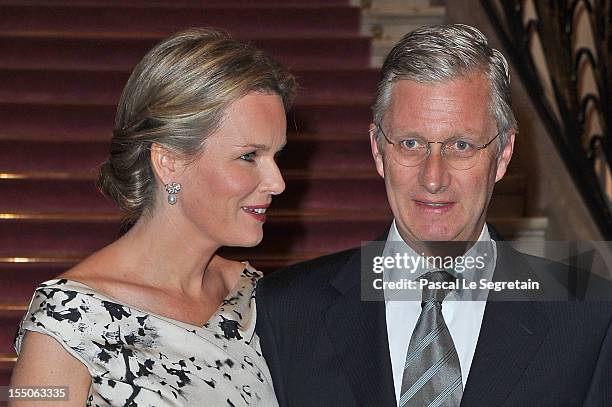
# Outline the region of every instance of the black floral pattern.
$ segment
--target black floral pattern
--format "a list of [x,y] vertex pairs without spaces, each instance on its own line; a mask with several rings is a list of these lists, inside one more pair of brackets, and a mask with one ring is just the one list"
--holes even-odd
[[51,280],[40,285],[35,292],[28,310],[18,329],[15,340],[15,350],[19,353],[23,336],[29,330],[52,336],[72,355],[82,362],[89,370],[93,380],[86,406],[178,406],[195,405],[218,406],[277,406],[268,369],[261,354],[258,337],[254,333],[256,315],[254,297],[254,287],[261,274],[247,265],[238,284],[203,328],[149,313],[117,302],[78,282],[67,280]]

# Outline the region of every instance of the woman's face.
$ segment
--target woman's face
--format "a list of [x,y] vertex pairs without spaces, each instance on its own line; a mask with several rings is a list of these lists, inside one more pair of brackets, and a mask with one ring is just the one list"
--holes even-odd
[[227,110],[218,131],[207,139],[203,152],[196,161],[184,167],[179,181],[183,187],[177,196],[179,203],[175,206],[181,210],[188,225],[193,226],[195,235],[220,246],[255,246],[262,240],[266,211],[272,200],[272,196],[283,192],[285,185],[274,158],[286,143],[286,121],[284,108],[279,95],[252,92],[233,103]]

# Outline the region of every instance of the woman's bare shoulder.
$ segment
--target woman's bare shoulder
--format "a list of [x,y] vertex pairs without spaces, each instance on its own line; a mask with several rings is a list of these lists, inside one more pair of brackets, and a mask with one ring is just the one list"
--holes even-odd
[[[69,354],[65,350],[57,341],[49,336],[35,332],[27,332],[24,337],[21,352],[12,373],[11,387],[41,386],[57,386],[69,388],[69,399],[65,401],[57,401],[53,404],[59,406],[70,406],[85,405],[91,381],[91,377],[85,365]],[[21,406],[29,405],[27,402],[17,404]],[[39,405],[34,401],[31,405]]]
[[111,245],[104,248],[92,254],[71,268],[57,276],[56,279],[64,279],[77,282],[102,292],[111,294],[121,287],[130,285],[129,281],[121,277],[128,274],[125,270],[125,265],[120,261],[121,257],[116,254]]

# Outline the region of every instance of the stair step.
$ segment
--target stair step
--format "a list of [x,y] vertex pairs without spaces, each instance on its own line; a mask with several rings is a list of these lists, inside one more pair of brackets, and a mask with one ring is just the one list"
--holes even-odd
[[[49,256],[15,257],[0,256],[0,281],[10,289],[7,297],[3,297],[0,303],[0,311],[8,309],[23,309],[30,297],[35,286],[41,282],[53,278],[87,256],[89,252],[85,252],[60,255],[56,252]],[[250,249],[240,248],[223,249],[223,255],[238,260],[248,260],[259,269],[261,264],[265,269],[274,266],[279,267],[285,264],[304,260],[326,254],[328,250],[305,252],[298,251],[289,253],[271,252],[262,251],[259,247]],[[509,233],[509,237],[527,237],[523,232],[527,229],[531,233],[539,233],[547,228],[547,218],[536,217],[528,218],[507,217],[505,218],[492,218],[488,220],[499,231]],[[387,230],[389,224],[385,214],[380,213],[378,221],[372,221],[385,225],[374,230],[374,234],[370,230],[370,236],[362,240],[366,241]],[[522,236],[512,233],[522,228]]]
[[[387,229],[391,219],[391,215],[381,215],[376,217],[333,219],[302,219],[297,223],[296,219],[286,218],[271,219],[264,227],[264,241],[251,252],[263,258],[270,253],[287,254],[293,251],[310,252],[333,252],[360,245],[361,241],[371,240],[378,234]],[[52,221],[54,220],[38,221],[4,220],[0,225],[0,257],[27,257],[33,254],[40,256],[54,256],[68,248],[75,253],[90,253],[108,244],[119,237],[120,223],[114,220]],[[518,231],[526,225],[519,223],[522,218],[489,218],[493,225],[507,238],[520,237]],[[540,237],[544,228],[539,222],[528,226],[538,234],[533,237]],[[523,234],[524,238],[530,237]]]
[[[52,278],[69,268],[88,253],[58,255],[56,252],[46,258],[42,256],[24,257],[0,257],[0,281],[3,287],[9,288],[0,305],[0,309],[23,309],[31,296],[33,290],[41,282]],[[223,249],[223,255],[237,260],[243,260],[248,259],[256,268],[265,272],[269,272],[296,261],[300,261],[319,256],[328,251],[308,252],[275,253],[257,248],[249,249],[235,248],[233,249]],[[528,218],[506,217],[504,218],[490,218],[489,222],[508,239],[518,239],[519,249],[521,243],[543,238],[549,221],[545,218]],[[386,214],[380,213],[370,217],[385,220]],[[377,232],[384,232],[388,226],[388,220],[383,227],[377,228]]]
[[[546,238],[546,234],[548,227],[549,221],[547,217],[526,217],[507,217],[496,219],[492,223],[506,240],[518,241],[518,244],[514,246],[517,250],[534,255],[544,256],[544,253],[539,253],[533,252],[534,246],[528,243],[534,241],[543,242]],[[527,243],[523,246],[520,245],[526,242]]]
[[0,5],[22,6],[26,5],[31,6],[49,5],[66,6],[96,6],[147,7],[155,8],[160,6],[181,8],[186,7],[213,7],[217,6],[230,7],[263,7],[267,6],[284,7],[282,6],[291,7],[295,6],[304,7],[317,7],[333,5],[348,5],[350,0],[0,0]]
[[[344,170],[332,171],[316,171],[309,173],[301,171],[285,171],[286,188],[283,194],[275,197],[271,209],[272,214],[275,210],[299,210],[332,208],[339,209],[358,209],[366,211],[375,208],[386,208],[388,204],[383,181],[372,168],[369,170],[348,172]],[[91,212],[112,212],[115,206],[105,199],[95,186],[93,179],[66,179],[48,180],[47,179],[0,179],[0,195],[11,198],[0,201],[0,212],[4,213],[17,212],[36,212],[85,214]],[[525,177],[521,174],[510,174],[497,184],[495,191],[492,206],[508,207],[514,205],[518,200],[522,203],[525,187]],[[521,212],[514,215],[523,215],[521,203]]]
[[[89,253],[89,252],[60,256],[56,253],[46,258],[42,257],[23,257],[18,259],[0,258],[0,283],[8,289],[0,304],[0,310],[8,308],[16,309],[23,309],[29,300],[35,287],[42,282],[53,278],[69,268]],[[223,255],[238,260],[249,260],[254,267],[265,272],[269,272],[291,263],[317,257],[330,251],[322,250],[310,252],[272,253],[259,247],[250,249],[225,249]],[[488,221],[506,237],[526,241],[543,234],[547,227],[547,218],[516,218],[507,217],[505,218],[492,218]],[[363,238],[363,241],[373,239],[378,234],[382,233],[388,228],[389,222],[380,214],[381,221],[374,229],[370,230],[368,236]]]
[[[20,69],[0,69],[0,81],[3,85],[0,91],[0,103],[67,104],[86,104],[90,103],[115,105],[118,101],[121,92],[129,77],[130,71],[53,70],[48,69],[24,70]],[[297,70],[293,72],[299,80],[300,89],[299,98],[305,99],[314,98],[340,98],[344,99],[361,98],[371,98],[375,91],[378,78],[378,71],[373,69],[364,68],[362,69],[339,69],[335,70],[323,69]]]
[[124,7],[116,5],[112,6],[69,6],[40,4],[35,6],[25,5],[0,5],[0,13],[4,16],[0,22],[0,33],[39,32],[103,34],[108,32],[117,33],[150,33],[166,35],[191,26],[203,27],[208,26],[222,27],[235,35],[250,38],[273,35],[295,37],[302,35],[315,34],[319,35],[358,32],[360,28],[360,10],[354,7],[333,5],[321,7],[300,7],[299,3],[291,7],[281,7],[260,5],[256,7],[170,7]]
[[[0,280],[5,288],[14,285],[17,289],[10,289],[8,295],[3,301],[7,302],[15,302],[26,301],[35,286],[44,281],[51,279],[69,269],[89,255],[91,252],[81,252],[61,253],[57,252],[50,255],[43,255],[32,253],[18,257],[12,256],[0,256]],[[328,252],[305,252],[297,251],[289,253],[258,253],[255,248],[221,248],[219,254],[225,257],[239,261],[248,260],[256,269],[266,273],[296,262],[303,261],[324,255]],[[13,301],[9,298],[22,298]]]
[[[115,112],[115,106],[108,105],[19,104],[15,103],[0,103],[0,123],[3,123],[0,133],[0,139],[43,140],[110,140]],[[288,115],[289,130],[293,130],[294,124],[298,131],[304,133],[337,133],[341,132],[367,134],[371,114],[369,100],[356,100],[350,105],[347,101],[325,100],[312,100],[307,104],[303,101],[295,105]]]
[[[313,174],[315,178],[307,178],[307,174],[300,172],[285,175],[287,185],[284,193],[274,199],[271,211],[282,209],[316,209],[325,208],[348,209],[360,209],[386,207],[386,196],[383,183],[373,169],[368,172],[355,172],[348,174],[342,172]],[[91,180],[56,180],[52,181],[19,179],[0,180],[0,195],[11,198],[0,200],[0,212],[13,212],[17,209],[21,212],[51,212],[83,214],[90,212],[108,212],[114,210],[114,205],[104,198]],[[348,175],[344,179],[341,175]]]
[[[268,222],[306,222],[313,221],[318,222],[349,221],[353,220],[357,221],[376,220],[386,219],[391,215],[390,211],[384,208],[379,209],[373,208],[365,210],[363,209],[313,208],[315,209],[302,209],[298,210],[288,209],[277,209],[268,213]],[[62,212],[58,211],[54,212],[8,212],[0,213],[0,219],[6,221],[11,221],[15,222],[20,221],[25,223],[34,222],[56,223],[71,222],[81,223],[98,222],[104,223],[108,222],[115,223],[119,225],[123,219],[121,212],[117,210],[113,210],[105,212]]]
[[[10,365],[14,357],[12,345],[14,330],[22,316],[35,286],[39,283],[56,275],[55,271],[61,272],[60,265],[66,268],[77,261],[78,257],[73,257],[71,263],[61,258],[56,262],[11,263],[5,259],[0,258],[0,281],[10,281],[13,296],[4,298],[0,304],[0,326],[4,329],[0,330],[0,381],[3,380],[2,374],[10,370]],[[543,233],[547,226],[547,218],[501,218],[489,220],[500,232],[505,233],[528,230],[529,234]],[[249,249],[250,250],[238,249],[242,252],[239,259],[249,259],[257,268],[261,269],[256,263],[261,262],[265,263],[265,255],[266,251],[259,248]],[[388,222],[379,222],[379,224],[368,225],[371,229],[363,240],[368,240],[385,231],[390,226]],[[296,253],[289,255],[276,255],[277,262],[291,258],[296,259]],[[341,225],[353,232],[357,230],[352,227],[354,222]],[[327,247],[317,253],[312,252],[310,257],[314,257],[331,249]],[[514,236],[524,240],[529,240],[530,236],[525,236],[522,232]],[[328,233],[337,233],[338,227],[324,232]],[[53,270],[54,273],[45,274],[41,269]],[[12,273],[18,277],[8,278]],[[271,256],[273,264],[275,256]],[[2,370],[8,365],[8,369]]]
[[21,307],[14,310],[10,310],[0,311],[0,379],[2,379],[1,375],[6,372],[2,372],[3,364],[11,360],[15,355],[13,347],[13,341],[16,330],[25,312]]
[[90,173],[91,179],[95,177],[93,170],[107,158],[110,138],[105,142],[58,142],[36,141],[6,140],[0,140],[0,173],[4,173],[6,179],[8,173],[30,173],[34,172],[45,173]]
[[[63,266],[59,266],[51,264],[36,264],[28,268],[24,267],[15,267],[8,269],[4,269],[0,268],[0,285],[3,289],[2,303],[27,303],[31,297],[33,291],[41,282],[49,280],[60,274],[70,267]],[[28,264],[17,264],[21,266]]]
[[[120,224],[116,221],[79,221],[75,222],[57,221],[34,221],[4,220],[0,225],[0,255],[5,257],[19,255],[23,253],[37,253],[51,255],[67,248],[76,252],[87,253],[101,248],[119,237]],[[298,223],[293,219],[280,219],[268,222],[264,227],[265,240],[255,249],[256,253],[288,253],[294,250],[310,252],[338,251],[358,245],[363,240],[373,239],[375,233],[379,233],[387,228],[390,222],[390,217],[375,219],[366,219],[302,220]]]
[[[52,172],[57,177],[67,176],[71,173],[88,175],[91,180],[95,178],[96,169],[108,156],[109,142],[57,142],[35,141],[0,140],[0,173],[5,173],[4,178],[9,177],[9,173],[16,177],[20,174],[33,173],[47,173],[49,178],[53,177]],[[331,134],[324,137],[310,134],[289,134],[287,145],[278,159],[279,165],[282,169],[345,170],[371,170],[374,166],[367,134],[357,135],[339,135]]]
[[365,35],[373,35],[372,54],[372,66],[380,67],[392,47],[406,34],[420,27],[443,24],[445,16],[445,7],[433,6],[433,2],[423,1],[417,3],[413,1],[409,4],[404,0],[399,0],[392,2],[388,1],[380,2],[375,2],[368,8],[363,10],[362,17],[361,32]]
[[[0,255],[0,280],[9,284],[18,284],[13,277],[17,276],[22,279],[28,280],[24,284],[36,284],[51,279],[72,267],[92,253],[88,252],[58,252],[50,254],[32,253],[16,256]],[[289,253],[273,252],[261,253],[255,248],[223,248],[219,249],[219,254],[227,258],[242,261],[248,260],[256,269],[264,272],[273,271],[290,264],[322,256],[329,252],[316,252],[294,251]],[[5,302],[11,302],[7,298]]]
[[[96,179],[97,168],[108,156],[109,141],[64,141],[0,140],[0,178],[9,179],[31,178],[36,179]],[[320,134],[288,133],[288,142],[278,160],[279,166],[283,171],[308,169],[319,172],[329,171],[334,172],[347,170],[354,171],[371,171],[374,165],[370,149],[369,138],[364,134]],[[510,166],[507,177],[515,170]],[[501,185],[508,183],[505,178]]]
[[[159,35],[144,38],[121,36],[105,38],[69,35],[53,36],[6,34],[0,33],[0,68],[12,68],[86,70],[132,70],[145,53],[164,37]],[[269,52],[292,69],[308,67],[325,67],[332,68],[369,66],[370,39],[352,33],[351,35],[333,35],[303,38],[289,38],[282,36],[252,40],[253,44]]]
[[[0,303],[0,308],[5,304],[27,304],[31,297],[34,290],[40,283],[54,278],[74,265],[88,254],[84,254],[80,256],[70,255],[72,256],[46,258],[36,257],[19,258],[20,262],[14,262],[7,258],[0,259],[0,286],[4,288],[2,299]],[[224,250],[227,257],[242,261],[247,260],[257,269],[265,273],[272,271],[295,262],[305,260],[323,255],[323,252],[315,252],[307,253],[303,252],[291,253],[284,255],[269,253],[262,253],[258,254],[249,249],[231,250]]]
[[[8,354],[0,354],[0,386],[8,386],[10,382],[10,378],[11,374],[14,364],[15,356],[14,351],[10,351],[12,352]],[[6,406],[7,404],[0,402],[0,406]]]

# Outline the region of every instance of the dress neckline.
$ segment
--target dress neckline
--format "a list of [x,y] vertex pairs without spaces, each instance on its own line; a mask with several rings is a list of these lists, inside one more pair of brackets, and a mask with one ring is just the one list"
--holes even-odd
[[[246,261],[242,262],[245,266],[240,275],[237,282],[222,301],[215,311],[201,326],[193,324],[161,315],[121,301],[110,296],[88,285],[76,280],[63,278],[47,280],[39,285],[36,290],[57,285],[61,281],[65,281],[71,283],[66,289],[84,294],[90,294],[98,298],[111,303],[122,306],[141,313],[163,320],[191,331],[204,329],[216,332],[216,331],[207,326],[213,319],[221,314],[221,308],[233,298],[236,296],[237,291],[242,287],[242,283],[245,278],[250,278],[249,273],[259,273]],[[73,285],[79,287],[83,291],[77,291],[72,289]]]

